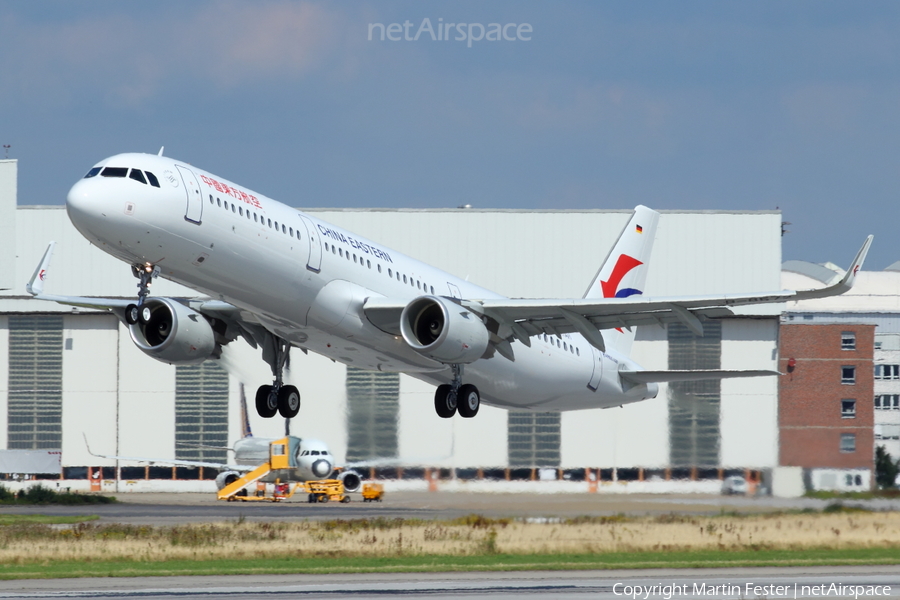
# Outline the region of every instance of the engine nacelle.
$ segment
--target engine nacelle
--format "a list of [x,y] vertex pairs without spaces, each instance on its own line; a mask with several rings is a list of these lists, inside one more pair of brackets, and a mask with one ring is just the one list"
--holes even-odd
[[446,364],[471,363],[482,357],[489,343],[489,332],[479,316],[466,308],[442,298],[433,296],[422,296],[410,302],[401,313],[400,327],[403,338],[414,350],[428,357]]
[[217,488],[217,490],[221,490],[229,485],[241,477],[240,473],[233,471],[223,471],[217,475],[215,481]]
[[201,363],[212,355],[216,348],[215,334],[209,322],[198,312],[176,301],[166,298],[153,298],[145,301],[141,307],[141,312],[146,315],[149,308],[149,317],[129,326],[129,333],[136,346],[146,354],[158,360],[171,364],[194,364]]
[[361,476],[356,472],[352,470],[345,470],[338,475],[338,479],[343,483],[344,487],[347,492],[355,492],[359,490],[361,485]]

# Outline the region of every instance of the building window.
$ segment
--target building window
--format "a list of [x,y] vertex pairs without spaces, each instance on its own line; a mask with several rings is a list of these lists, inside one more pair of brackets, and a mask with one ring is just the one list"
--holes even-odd
[[62,365],[63,343],[63,317],[55,315],[9,316],[8,384],[7,449],[60,449],[62,437]]
[[561,429],[560,412],[548,413],[518,412],[510,411],[508,415],[508,456],[510,467],[558,467],[560,463]]
[[392,458],[398,456],[399,373],[369,371],[348,367],[346,375],[347,411],[347,425],[348,437],[346,457],[348,461],[363,461],[375,459]]
[[842,399],[841,402],[841,417],[845,419],[854,418],[856,417],[856,400],[852,399]]
[[843,384],[850,385],[855,384],[855,366],[842,366],[841,375],[841,383]]
[[855,434],[849,433],[842,433],[840,440],[840,452],[845,453],[851,453],[855,452],[856,448],[856,438]]
[[874,436],[876,440],[900,440],[900,425],[880,424],[876,424],[874,430]]
[[856,350],[856,337],[854,332],[848,332],[846,331],[841,333],[841,350]]
[[874,378],[880,380],[895,380],[900,379],[900,365],[894,364],[878,364],[880,365],[875,365]]
[[875,409],[884,410],[896,410],[900,409],[900,395],[893,394],[893,395],[887,394],[889,395],[881,395],[875,396],[874,403]]
[[209,461],[226,462],[228,458],[226,451],[228,444],[228,407],[229,385],[228,373],[218,365],[217,361],[208,360],[198,365],[176,365],[175,416],[175,457],[180,460]]

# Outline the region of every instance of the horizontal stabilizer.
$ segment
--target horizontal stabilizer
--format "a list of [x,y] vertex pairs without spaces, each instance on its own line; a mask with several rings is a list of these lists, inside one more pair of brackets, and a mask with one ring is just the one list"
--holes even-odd
[[677,370],[655,371],[638,371],[620,370],[619,375],[628,381],[634,383],[650,383],[694,381],[767,376],[776,376],[781,374],[777,371],[765,370]]

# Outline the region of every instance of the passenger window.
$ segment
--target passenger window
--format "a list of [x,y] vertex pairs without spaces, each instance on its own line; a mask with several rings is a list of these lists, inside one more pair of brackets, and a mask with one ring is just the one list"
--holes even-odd
[[274,229],[277,231],[279,227],[278,223],[277,222],[276,220],[274,223]]
[[281,230],[282,228],[282,233],[286,234],[287,233],[286,228],[287,227],[283,224],[282,223]]
[[357,257],[354,252],[353,257],[353,262],[356,263],[357,261]]
[[388,270],[388,274],[391,279],[393,276],[393,274],[392,269],[389,268]]
[[141,182],[143,184],[147,184],[143,174],[140,170],[136,169],[131,169],[129,174],[129,178],[133,179],[133,180]]
[[378,272],[380,273],[382,272],[382,268],[380,264],[378,264],[377,267]]
[[417,286],[417,288],[421,290],[421,283],[418,279],[416,282]]
[[145,174],[150,184],[151,185],[158,188],[160,187],[158,180],[154,174],[146,170]]
[[101,176],[108,177],[125,178],[128,172],[128,168],[115,167],[105,167],[101,173]]
[[430,289],[431,294],[434,294],[435,292],[433,286],[431,286]]
[[267,219],[269,229],[270,228],[272,228],[272,223],[271,219]]
[[96,176],[102,169],[102,167],[95,167],[91,169],[90,169],[88,173],[83,177],[85,178],[91,178]]
[[258,215],[257,213],[253,213],[253,218],[255,222],[258,222]]
[[221,207],[221,200],[220,198],[216,198],[216,200],[217,206]]
[[223,204],[225,210],[227,211],[229,207],[228,202],[226,201],[224,201]]
[[403,283],[407,283],[407,277],[404,273],[403,278]]
[[342,257],[343,257],[343,249],[341,248],[337,251],[339,252],[339,256]]
[[209,200],[211,205],[214,204],[214,200],[211,194],[209,196]]
[[568,350],[568,348],[567,343],[563,342],[562,348],[564,349],[562,350]]
[[[290,237],[292,237],[294,236],[293,229],[291,228],[289,228],[289,233]],[[326,245],[326,251],[327,249],[327,243]]]
[[368,260],[366,260],[367,268],[371,269],[371,262]]
[[236,206],[233,202],[231,206],[231,211],[234,213],[236,213]]
[[239,207],[238,210],[239,216],[243,216],[244,214],[243,207]]

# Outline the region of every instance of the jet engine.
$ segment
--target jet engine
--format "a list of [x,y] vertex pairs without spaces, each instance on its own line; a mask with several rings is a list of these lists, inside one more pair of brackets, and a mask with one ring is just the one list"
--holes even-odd
[[361,476],[356,472],[352,470],[347,470],[342,472],[336,477],[343,482],[344,487],[347,492],[355,492],[360,489],[361,481]]
[[217,475],[215,481],[217,488],[217,490],[221,490],[229,485],[241,477],[240,473],[233,471],[223,471]]
[[471,363],[483,356],[489,341],[489,333],[480,317],[464,307],[440,297],[430,296],[422,296],[410,302],[401,312],[400,327],[403,338],[414,350],[428,357],[446,364]]
[[215,334],[211,326],[204,316],[179,302],[166,298],[154,298],[146,300],[140,308],[137,321],[129,326],[129,333],[136,346],[146,354],[160,361],[171,364],[197,364],[211,357],[216,348]]

